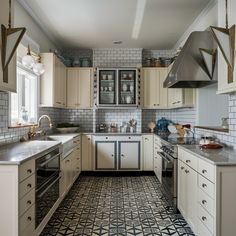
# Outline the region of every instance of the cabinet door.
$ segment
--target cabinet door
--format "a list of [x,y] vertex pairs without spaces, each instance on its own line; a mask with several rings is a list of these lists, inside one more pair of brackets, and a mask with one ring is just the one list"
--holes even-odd
[[92,87],[92,69],[88,68],[80,68],[82,69],[78,69],[78,76],[79,80],[78,89],[79,87],[78,94],[78,104],[80,108],[89,108],[91,107]]
[[160,91],[160,106],[157,108],[167,108],[168,106],[168,89],[163,87],[163,84],[168,74],[168,69],[161,69],[159,72],[160,88],[159,93]]
[[116,170],[116,141],[95,141],[95,169],[98,170]]
[[143,135],[142,139],[142,143],[143,149],[142,148],[143,156],[143,170],[148,171],[153,171],[153,135]]
[[69,107],[73,108],[78,106],[78,95],[77,93],[79,88],[78,87],[78,71],[75,69],[67,69],[67,100],[67,107]]
[[182,161],[178,160],[178,208],[185,218],[187,215],[187,197],[186,195],[188,190],[187,189],[187,183],[185,171],[187,168],[185,167],[187,167]]
[[61,72],[60,63],[59,59],[54,56],[54,81],[53,85],[54,93],[54,102],[55,106],[59,106],[60,107],[62,106],[61,91]]
[[82,151],[82,171],[91,171],[92,169],[92,144],[91,140],[92,136],[90,135],[82,135],[82,146],[81,144]]
[[143,69],[142,77],[143,83],[143,94],[144,100],[143,102],[144,108],[158,108],[159,105],[160,107],[160,92],[159,94],[160,88],[159,73],[156,68],[146,68],[148,69]]
[[119,141],[118,144],[119,155],[118,160],[118,169],[121,170],[140,170],[140,141]]

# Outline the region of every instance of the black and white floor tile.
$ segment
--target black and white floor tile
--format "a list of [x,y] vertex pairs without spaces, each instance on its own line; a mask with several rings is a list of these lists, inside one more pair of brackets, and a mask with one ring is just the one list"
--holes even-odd
[[175,214],[164,197],[161,185],[155,176],[136,176],[110,177],[88,176],[80,176],[66,197],[62,202],[41,234],[41,236],[53,236],[57,235],[74,236],[80,235],[89,236],[131,236],[135,235],[142,236],[164,236],[168,235],[175,236],[195,236],[181,214]]

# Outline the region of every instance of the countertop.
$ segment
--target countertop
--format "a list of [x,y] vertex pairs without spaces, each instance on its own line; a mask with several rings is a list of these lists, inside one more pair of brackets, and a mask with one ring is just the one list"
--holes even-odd
[[180,147],[178,148],[181,148],[190,153],[214,165],[215,165],[219,166],[236,165],[236,151],[232,149],[225,147],[224,147],[220,149],[206,149],[202,148],[198,145],[179,145]]
[[5,145],[0,147],[0,165],[19,165],[28,160],[32,158],[36,158],[42,155],[43,155],[59,146],[62,143],[58,141],[40,141],[36,140],[34,141],[29,141],[21,143],[17,143]]

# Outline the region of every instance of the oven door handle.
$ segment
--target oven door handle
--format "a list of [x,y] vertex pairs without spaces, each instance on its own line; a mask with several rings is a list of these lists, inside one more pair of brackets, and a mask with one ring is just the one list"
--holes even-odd
[[60,176],[54,180],[43,192],[36,196],[39,198],[41,198],[48,190],[50,188],[62,177]]
[[170,163],[172,161],[169,159],[165,156],[164,156],[162,152],[157,152],[157,154],[158,154],[166,161],[168,162],[166,163]]
[[56,158],[62,154],[60,153],[56,154],[56,155],[51,157],[47,160],[40,164],[39,166],[42,167],[48,163]]

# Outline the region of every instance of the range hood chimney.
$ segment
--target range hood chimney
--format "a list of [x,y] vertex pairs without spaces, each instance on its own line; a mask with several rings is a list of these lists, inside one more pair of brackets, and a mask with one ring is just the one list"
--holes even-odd
[[209,76],[208,70],[199,49],[202,48],[211,50],[215,48],[213,38],[211,32],[207,31],[197,31],[192,33],[187,40],[180,53],[176,59],[164,83],[164,87],[173,88],[198,88],[206,86],[217,82],[216,78],[216,76]]

